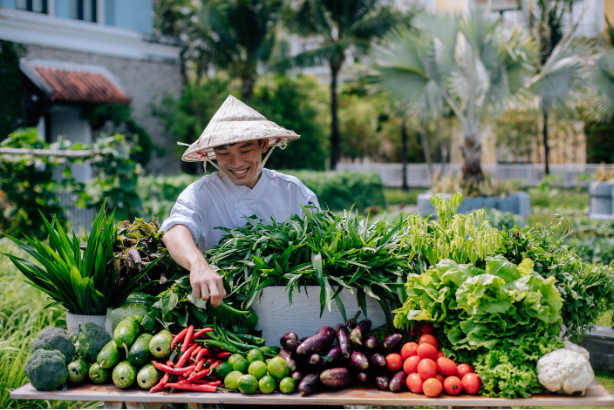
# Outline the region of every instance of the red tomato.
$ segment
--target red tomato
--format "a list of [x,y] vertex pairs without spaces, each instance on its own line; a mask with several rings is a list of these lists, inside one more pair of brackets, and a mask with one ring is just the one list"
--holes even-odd
[[445,376],[441,375],[443,374],[438,373],[435,377],[437,379],[442,383],[445,381]]
[[439,343],[435,337],[431,334],[425,334],[420,337],[418,344],[428,343],[433,345],[437,350],[439,347]]
[[462,379],[466,374],[474,372],[470,365],[465,363],[462,363],[457,366],[457,371],[456,373],[458,377]]
[[436,352],[438,353],[438,357],[445,357],[445,354],[441,351]]
[[424,394],[428,397],[436,397],[440,395],[443,389],[442,383],[437,379],[435,378],[430,378],[426,380],[425,380],[423,384],[423,388]]
[[479,376],[475,373],[466,373],[462,378],[462,384],[465,391],[469,394],[476,394],[479,392],[481,385],[481,380]]
[[414,342],[408,342],[403,345],[403,346],[401,350],[401,355],[404,361],[408,358],[408,357],[416,355],[417,353],[418,344]]
[[416,393],[422,393],[423,391],[423,382],[420,376],[416,373],[412,373],[407,376],[406,382],[407,386],[411,392]]
[[421,378],[425,380],[430,378],[434,378],[437,373],[437,365],[432,359],[427,358],[420,360],[417,367],[417,371]]
[[391,353],[386,356],[387,366],[388,369],[393,372],[396,372],[401,369],[402,365],[403,365],[403,361],[400,355],[396,353]]
[[445,379],[445,380],[443,384],[445,390],[447,394],[452,395],[457,395],[461,393],[462,389],[462,383],[460,379],[456,376],[450,376]]
[[436,361],[437,367],[439,372],[443,375],[448,376],[455,375],[457,372],[457,367],[455,363],[451,359],[444,357],[439,357]]
[[434,361],[436,361],[438,357],[437,350],[432,344],[427,343],[423,343],[418,346],[417,351],[417,355],[421,358],[419,359],[429,358],[433,360]]
[[407,374],[416,373],[417,371],[419,361],[420,363],[420,358],[417,356],[411,356],[405,360],[403,364],[403,369]]

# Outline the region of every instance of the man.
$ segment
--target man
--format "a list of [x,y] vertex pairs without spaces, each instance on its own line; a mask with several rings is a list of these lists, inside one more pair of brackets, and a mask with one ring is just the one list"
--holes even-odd
[[[181,158],[186,161],[202,161],[209,162],[221,171],[204,177],[187,187],[178,198],[169,218],[164,221],[161,228],[164,233],[163,240],[172,258],[181,266],[190,271],[190,279],[194,296],[206,300],[210,299],[213,305],[218,306],[226,294],[221,277],[209,266],[202,251],[215,247],[226,232],[215,228],[224,227],[232,229],[245,225],[247,216],[256,215],[266,221],[284,222],[290,215],[304,213],[302,206],[319,206],[315,194],[294,177],[263,168],[268,157],[276,146],[284,148],[287,142],[299,138],[297,134],[279,126],[230,95],[212,119],[198,140],[188,148]],[[263,155],[270,147],[270,151],[263,160]],[[217,158],[217,167],[213,162]]]

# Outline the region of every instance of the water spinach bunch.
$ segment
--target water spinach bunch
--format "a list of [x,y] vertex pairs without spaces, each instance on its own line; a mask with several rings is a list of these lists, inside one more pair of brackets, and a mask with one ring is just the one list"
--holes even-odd
[[250,218],[244,227],[228,230],[219,245],[208,253],[209,262],[219,267],[232,296],[242,302],[241,307],[247,309],[262,288],[272,285],[286,286],[290,303],[294,292],[302,287],[313,285],[320,287],[320,300],[321,314],[326,307],[331,310],[334,301],[345,318],[345,308],[339,296],[340,291],[345,289],[356,295],[358,303],[366,316],[366,295],[370,296],[379,301],[391,324],[392,320],[390,306],[398,308],[404,299],[402,289],[409,267],[410,250],[404,236],[406,220],[402,219],[393,223],[378,221],[373,223],[350,212],[342,216],[336,216],[330,212],[314,212],[306,209],[305,216],[294,215],[282,223],[272,222],[267,224],[254,217]]

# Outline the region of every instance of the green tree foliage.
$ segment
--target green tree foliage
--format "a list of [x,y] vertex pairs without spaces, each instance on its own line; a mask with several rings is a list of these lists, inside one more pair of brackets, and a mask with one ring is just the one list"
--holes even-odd
[[313,77],[298,75],[295,80],[287,76],[277,75],[265,79],[255,87],[251,106],[270,120],[301,135],[299,139],[289,143],[285,151],[277,150],[272,154],[267,163],[267,168],[280,169],[301,169],[324,170],[326,157],[325,151],[327,142],[325,135],[325,127],[321,120],[324,108],[318,101],[322,101],[322,86]]
[[[0,232],[16,237],[20,237],[24,234],[31,235],[41,238],[45,236],[45,225],[39,209],[49,216],[55,214],[60,222],[64,224],[66,220],[57,193],[57,184],[53,178],[53,163],[60,160],[52,160],[48,157],[35,157],[23,155],[0,155]],[[17,148],[46,149],[50,147],[39,137],[35,129],[13,131],[0,145],[4,148]]]
[[404,17],[391,3],[374,0],[323,0],[319,1],[302,0],[290,3],[293,11],[292,18],[288,22],[289,28],[305,36],[315,36],[322,37],[323,41],[315,48],[303,52],[293,58],[293,63],[299,66],[326,65],[330,68],[331,80],[331,97],[330,101],[331,123],[331,139],[330,168],[335,171],[340,155],[340,147],[341,141],[339,125],[337,91],[339,74],[346,59],[346,52],[351,48],[356,52],[365,52],[372,41],[380,37],[391,27]]
[[23,103],[22,105],[23,84],[19,67],[19,58],[23,56],[25,50],[21,45],[0,39],[0,97],[0,136],[0,140],[4,139],[12,132],[20,126],[25,126],[25,113]]

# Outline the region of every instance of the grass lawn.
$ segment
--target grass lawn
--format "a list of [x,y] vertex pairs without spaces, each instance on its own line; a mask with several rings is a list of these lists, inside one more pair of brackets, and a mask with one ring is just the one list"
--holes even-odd
[[422,188],[410,188],[407,192],[400,189],[386,188],[384,191],[384,195],[386,199],[387,205],[397,205],[401,204],[408,205],[413,205],[417,204],[417,195],[427,190]]

